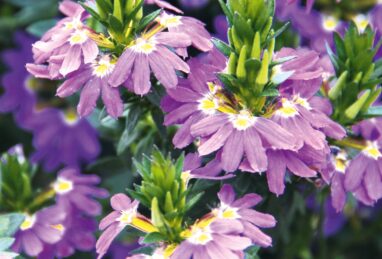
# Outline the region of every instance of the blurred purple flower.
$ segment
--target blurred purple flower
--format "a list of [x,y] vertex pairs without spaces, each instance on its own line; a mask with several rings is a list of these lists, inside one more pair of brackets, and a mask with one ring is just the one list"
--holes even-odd
[[161,8],[167,9],[177,13],[183,13],[182,11],[169,3],[167,1],[163,0],[145,0],[145,3],[148,4],[154,4]]
[[216,37],[226,42],[228,42],[228,24],[226,16],[222,15],[218,15],[214,18],[213,25],[214,23],[215,37]]
[[2,80],[5,92],[0,98],[0,112],[12,112],[18,125],[22,128],[32,132],[34,137],[33,142],[36,152],[32,155],[34,160],[43,164],[46,171],[52,171],[61,165],[76,166],[85,161],[90,161],[98,155],[100,151],[97,133],[86,120],[77,118],[72,112],[65,112],[55,108],[47,108],[49,103],[41,103],[38,95],[34,88],[44,86],[47,82],[40,79],[36,79],[27,73],[24,67],[25,63],[32,61],[32,54],[30,48],[33,39],[23,33],[17,33],[15,38],[21,49],[7,51],[3,54],[5,62],[9,67],[9,72],[5,74]]
[[81,212],[73,207],[70,209],[65,206],[65,211],[67,212],[67,216],[65,220],[60,225],[54,226],[63,233],[61,240],[56,243],[52,245],[46,245],[42,253],[38,255],[38,259],[48,259],[68,257],[74,254],[76,250],[81,251],[90,251],[94,249],[95,241],[95,232],[97,228],[97,222],[92,218],[81,215]]
[[72,168],[65,168],[58,173],[57,179],[52,185],[55,192],[57,196],[57,203],[58,203],[70,210],[72,206],[85,213],[91,216],[96,216],[101,214],[102,208],[100,204],[91,198],[105,198],[109,196],[108,192],[104,189],[93,186],[100,183],[100,178],[95,175],[84,175],[80,174],[78,169]]
[[199,9],[205,7],[209,2],[209,0],[179,0],[181,6],[187,9]]
[[43,250],[45,244],[55,244],[62,238],[63,234],[57,227],[62,223],[66,216],[66,212],[59,206],[49,207],[41,210],[32,215],[26,215],[23,223],[21,224],[20,229],[15,235],[15,242],[12,247],[15,252],[24,251],[28,256],[34,257],[40,254]]

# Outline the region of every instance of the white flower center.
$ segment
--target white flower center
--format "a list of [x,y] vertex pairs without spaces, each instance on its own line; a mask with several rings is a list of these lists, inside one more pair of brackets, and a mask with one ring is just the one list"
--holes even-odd
[[382,155],[379,149],[377,142],[373,142],[369,141],[368,140],[367,145],[362,152],[367,156],[374,159],[374,160],[378,160]]
[[103,58],[100,61],[96,62],[93,63],[93,75],[98,76],[96,77],[102,78],[106,76],[111,74],[115,67],[115,64],[111,62],[109,58],[107,57]]
[[135,41],[135,45],[134,45],[131,47],[133,51],[140,53],[149,54],[156,50],[156,43],[155,39],[151,38],[148,40],[147,40],[143,38],[137,38]]
[[79,118],[75,112],[71,110],[67,110],[69,111],[66,111],[62,113],[62,117],[64,121],[66,124],[71,126],[76,124],[79,120]]
[[181,16],[179,16],[168,14],[163,14],[159,19],[159,23],[163,26],[170,28],[171,27],[176,27],[182,24],[181,20]]
[[370,23],[370,18],[366,15],[362,14],[358,14],[352,19],[355,23],[357,26],[358,30],[362,33],[364,32],[367,27]]
[[58,177],[56,181],[53,185],[53,187],[56,193],[61,194],[61,195],[64,194],[68,193],[73,190],[73,182],[69,180],[62,177]]
[[30,229],[33,227],[36,221],[36,216],[34,215],[25,215],[25,219],[24,220],[20,226],[20,229],[23,231]]
[[253,126],[256,121],[256,119],[250,112],[246,110],[242,110],[239,114],[231,114],[230,116],[230,120],[233,125],[235,129],[240,130],[240,131],[245,130]]
[[276,115],[278,115],[287,118],[293,117],[297,115],[298,113],[297,109],[295,107],[295,103],[285,98],[282,98],[281,100],[282,106],[276,111]]
[[211,241],[213,239],[211,233],[212,233],[210,228],[209,225],[207,226],[202,226],[204,227],[196,226],[192,227],[190,236],[187,240],[193,244],[200,245],[204,245]]
[[336,18],[332,16],[323,16],[322,21],[322,25],[325,30],[331,32],[335,30],[339,24],[339,20]]
[[70,39],[69,37],[69,41],[71,45],[82,44],[88,40],[88,37],[85,31],[83,30],[76,30],[76,31],[72,33]]

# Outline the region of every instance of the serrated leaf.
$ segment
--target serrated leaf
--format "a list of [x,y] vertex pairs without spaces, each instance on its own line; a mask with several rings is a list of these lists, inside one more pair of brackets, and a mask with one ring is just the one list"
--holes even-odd
[[185,211],[186,212],[193,208],[193,206],[195,206],[199,200],[203,197],[204,193],[205,192],[201,192],[197,194],[196,194],[190,199],[188,200],[186,204]]

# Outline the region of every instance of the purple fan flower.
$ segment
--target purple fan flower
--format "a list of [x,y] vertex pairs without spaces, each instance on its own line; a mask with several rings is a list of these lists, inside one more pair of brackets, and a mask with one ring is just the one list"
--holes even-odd
[[228,172],[232,172],[236,170],[242,161],[245,154],[253,170],[261,172],[267,169],[268,163],[266,153],[266,149],[275,149],[292,150],[296,151],[301,148],[302,144],[300,140],[288,131],[269,119],[261,117],[255,117],[246,110],[242,110],[237,114],[215,114],[200,120],[191,126],[191,134],[195,137],[202,137],[202,142],[198,149],[199,154],[203,156],[217,151],[222,150],[221,160],[223,169]]
[[175,124],[181,125],[173,140],[174,145],[178,148],[183,148],[190,144],[194,139],[191,134],[191,126],[199,120],[217,112],[218,105],[218,99],[213,96],[221,87],[213,83],[216,79],[215,73],[222,71],[226,63],[226,59],[219,51],[215,50],[202,57],[190,59],[188,63],[190,67],[190,73],[187,80],[181,80],[176,89],[170,89],[167,91],[168,95],[162,100],[162,109],[168,113],[165,117],[164,124],[167,126]]
[[374,141],[367,141],[365,148],[351,161],[345,173],[345,178],[344,185],[346,190],[353,192],[357,199],[368,205],[372,205],[379,199],[382,197],[382,155],[381,151],[382,143],[381,139]]
[[147,94],[151,88],[150,75],[152,70],[156,78],[167,88],[175,88],[178,82],[178,79],[175,71],[178,70],[188,73],[190,68],[185,62],[167,47],[186,47],[192,44],[187,34],[182,33],[160,32],[150,37],[142,35],[135,40],[133,45],[127,48],[119,58],[111,75],[108,83],[116,88],[126,82],[128,88],[137,94],[142,95]]
[[207,217],[198,221],[187,230],[181,233],[185,240],[178,245],[171,257],[173,259],[182,259],[201,258],[205,259],[226,258],[230,258],[235,259],[244,258],[243,251],[252,244],[250,238],[239,236],[245,230],[239,220],[223,219],[216,219],[213,217]]
[[18,252],[22,250],[29,256],[34,257],[40,254],[43,250],[45,244],[54,244],[58,242],[62,238],[63,234],[57,227],[62,223],[66,216],[65,210],[58,206],[53,207],[49,207],[41,210],[32,215],[26,215],[23,223],[21,224],[20,229],[15,235],[15,242],[12,247],[14,251]]
[[99,238],[96,244],[96,250],[98,254],[98,258],[102,258],[106,253],[110,246],[112,242],[116,237],[125,227],[129,225],[134,227],[142,231],[147,232],[153,232],[158,230],[151,224],[151,222],[137,211],[139,204],[137,200],[131,201],[129,197],[124,194],[115,194],[111,199],[111,205],[114,211],[109,214],[101,221],[99,226],[100,230],[104,231]]
[[47,171],[53,170],[62,164],[68,166],[77,166],[84,161],[90,161],[97,157],[100,151],[97,133],[93,127],[85,120],[78,118],[73,112],[65,113],[59,110],[49,108],[40,112],[36,112],[31,119],[30,124],[32,128],[34,136],[33,143],[36,150],[32,156],[32,160],[43,163],[44,167]]
[[80,211],[79,211],[73,207],[69,210],[66,206],[65,209],[68,214],[66,218],[62,224],[56,226],[56,228],[63,233],[63,235],[60,241],[52,245],[46,245],[42,253],[37,257],[40,259],[46,259],[61,258],[70,256],[74,254],[76,250],[83,251],[90,251],[94,249],[95,242],[96,242],[94,234],[97,228],[96,221],[92,218],[86,217],[82,215]]
[[96,201],[91,198],[93,197],[100,198],[104,198],[108,197],[108,193],[106,190],[93,186],[100,182],[100,178],[95,175],[81,175],[77,169],[73,168],[65,168],[59,172],[57,179],[52,185],[55,192],[57,196],[57,202],[61,204],[65,207],[69,209],[73,206],[91,216],[96,216],[100,214],[102,209],[101,205]]
[[44,166],[46,171],[51,171],[63,164],[69,166],[77,166],[81,162],[86,161],[90,161],[98,155],[100,150],[97,133],[93,127],[85,120],[79,119],[71,112],[64,112],[54,108],[45,108],[51,103],[41,102],[35,88],[40,89],[48,88],[48,81],[34,78],[27,73],[24,66],[25,63],[32,61],[32,54],[30,48],[33,39],[22,33],[16,33],[16,39],[20,46],[20,50],[14,50],[8,51],[3,54],[5,62],[9,67],[9,72],[5,74],[2,80],[2,84],[4,87],[4,93],[0,98],[0,112],[12,112],[18,125],[22,128],[32,132],[34,137],[33,141],[36,151],[33,157],[35,161],[41,162]]
[[90,64],[86,65],[75,72],[71,74],[69,74],[66,80],[57,90],[57,95],[62,98],[69,96],[80,90],[83,87],[77,110],[80,116],[87,116],[94,110],[98,97],[101,95],[107,111],[111,116],[115,118],[121,115],[123,111],[123,104],[118,89],[111,87],[108,82],[110,74],[113,72],[115,65],[110,56],[106,55],[98,58],[98,60],[94,61]]
[[[88,64],[95,60],[98,55],[99,51],[97,44],[89,37],[90,29],[85,25],[82,22],[86,16],[85,11],[81,6],[77,4],[78,8],[66,14],[72,15],[65,18],[58,22],[56,26],[51,29],[43,36],[41,40],[33,44],[34,59],[36,64],[30,64],[28,67],[29,71],[37,77],[39,77],[39,71],[45,62],[49,64],[50,77],[56,79],[59,76],[54,72],[58,70],[61,75],[65,76],[71,72],[76,71],[82,63]],[[69,1],[64,1],[61,5],[65,6],[69,3],[73,7],[74,3]]]
[[237,220],[241,222],[244,228],[243,235],[251,239],[254,244],[264,247],[272,246],[272,239],[261,231],[260,228],[273,228],[276,224],[276,219],[271,215],[258,212],[252,209],[251,208],[261,202],[262,198],[258,195],[254,193],[248,194],[239,199],[235,199],[235,193],[231,185],[223,185],[223,186],[218,194],[220,201],[220,206],[211,212],[219,219],[224,219]]
[[169,32],[178,33],[184,33],[190,37],[193,46],[200,50],[204,52],[209,51],[213,48],[213,44],[211,40],[211,36],[204,26],[206,26],[202,22],[196,19],[191,17],[179,16],[174,15],[164,12],[156,19],[161,25],[168,29]]

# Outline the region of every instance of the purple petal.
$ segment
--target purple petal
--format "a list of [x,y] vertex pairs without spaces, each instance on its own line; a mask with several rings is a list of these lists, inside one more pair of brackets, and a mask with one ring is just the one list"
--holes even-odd
[[243,136],[243,132],[235,130],[234,130],[227,140],[223,148],[222,156],[221,160],[223,169],[228,172],[232,172],[236,170],[239,166],[243,156],[244,152]]
[[119,90],[120,89],[111,87],[107,82],[103,80],[101,83],[102,83],[102,89],[101,93],[102,95],[102,99],[106,107],[107,113],[113,117],[114,118],[116,118],[122,115],[123,111],[123,104],[122,100],[120,96]]
[[123,53],[119,58],[115,66],[115,68],[109,79],[109,84],[113,86],[113,87],[117,87],[123,84],[129,77],[134,63],[135,57],[135,53],[130,49],[126,49]]
[[113,196],[112,195],[111,201],[111,205],[113,209],[119,211],[129,209],[129,208],[131,205],[131,200],[127,195],[120,193]]
[[227,124],[227,125],[221,128],[205,142],[199,146],[198,151],[201,156],[203,156],[211,153],[218,150],[219,149],[224,145],[227,139],[231,134],[234,129],[233,128],[231,124]]
[[92,40],[88,39],[82,46],[82,49],[84,57],[84,63],[86,64],[90,63],[96,59],[98,55],[99,51],[99,49],[96,43]]
[[238,213],[242,216],[243,220],[244,220],[248,221],[257,226],[265,228],[270,228],[275,226],[276,225],[276,221],[274,217],[272,215],[268,214],[261,213],[251,209],[243,209]]
[[155,75],[156,78],[162,83],[165,88],[174,88],[177,86],[178,80],[177,76],[175,72],[174,67],[172,63],[166,59],[166,57],[161,55],[160,53],[154,52],[149,55],[149,60],[150,66]]
[[283,194],[285,186],[284,182],[286,167],[285,158],[282,151],[273,151],[269,150],[267,154],[268,154],[268,163],[267,178],[268,184],[270,191],[276,194],[277,195]]
[[132,76],[134,87],[134,92],[139,95],[144,95],[148,93],[150,89],[151,85],[150,80],[150,71],[148,57],[146,54],[137,54],[134,64],[134,68]]
[[261,140],[256,130],[251,128],[245,131],[244,134],[245,141],[244,142],[244,147],[246,156],[251,167],[254,171],[261,172],[265,171],[267,168],[268,162],[265,150],[261,142]]
[[363,154],[359,154],[357,157],[352,160],[346,171],[345,176],[345,189],[348,191],[354,191],[359,186],[360,186],[362,179],[365,173],[365,170],[371,159],[367,159]]
[[236,195],[234,190],[232,186],[228,184],[224,184],[220,191],[218,192],[218,196],[220,200],[221,201],[226,204],[229,205],[230,205],[234,202],[235,198]]
[[81,63],[81,46],[76,44],[77,45],[73,45],[69,50],[67,56],[66,54],[62,65],[62,66],[60,70],[60,73],[64,76],[76,70],[80,67]]
[[86,116],[90,114],[94,109],[96,106],[97,101],[101,91],[101,83],[100,79],[96,79],[88,81],[88,82],[84,87],[81,93],[80,99],[79,103],[77,107],[78,114],[81,116]]

